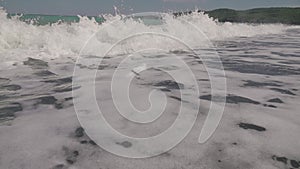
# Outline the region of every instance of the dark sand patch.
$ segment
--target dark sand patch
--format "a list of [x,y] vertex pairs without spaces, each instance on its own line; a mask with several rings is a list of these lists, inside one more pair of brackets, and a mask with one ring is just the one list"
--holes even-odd
[[16,91],[21,89],[22,87],[20,85],[12,84],[10,85],[6,85],[0,86],[0,90],[1,89],[12,91]]
[[116,144],[120,145],[126,148],[130,148],[132,145],[132,143],[128,141],[123,141],[125,142],[117,142]]
[[[235,95],[230,94],[226,96],[226,103],[236,104],[241,103],[259,104],[260,104],[260,102],[252,100],[252,99],[240,96],[237,96]],[[223,100],[223,98],[216,96],[216,99],[214,100],[212,100],[212,96],[210,95],[199,96],[200,99],[219,102]]]
[[179,97],[173,96],[169,96],[169,97],[178,101],[182,101],[183,100]]
[[57,165],[56,165],[50,169],[62,169],[66,166],[63,164],[59,164]]
[[164,80],[166,81],[161,81],[153,84],[153,86],[160,87],[164,87],[170,90],[175,89],[183,89],[184,87],[184,85],[180,83],[174,82],[176,81],[168,80]]
[[182,50],[172,50],[174,51],[170,51],[170,53],[177,54],[189,54],[190,52]]
[[296,95],[296,94],[288,90],[277,88],[269,88],[272,90],[280,93],[290,95],[294,95],[292,96]]
[[79,157],[79,151],[75,150],[71,150],[68,148],[64,146],[63,149],[64,153],[66,157],[66,159],[65,159],[68,164],[74,164],[77,160],[78,155]]
[[211,80],[207,79],[198,79],[198,81],[203,81],[207,82]]
[[45,96],[37,98],[39,100],[39,104],[45,104],[54,105],[56,103],[57,99],[53,96]]
[[277,108],[277,106],[268,104],[263,104],[264,107]]
[[260,104],[260,103],[249,98],[244,97],[240,96],[230,95],[226,97],[226,101],[227,103],[231,103],[235,104],[242,103],[259,104]]
[[67,101],[73,100],[73,97],[68,97],[63,100]]
[[259,87],[272,86],[279,87],[283,85],[279,84],[275,83],[277,82],[258,82],[250,80],[245,80],[246,83],[242,86],[247,87]]
[[87,140],[83,140],[79,142],[82,144],[87,144],[89,142]]
[[163,88],[159,90],[162,90],[160,91],[167,92],[171,92],[171,90],[166,88]]
[[72,83],[72,77],[65,77],[67,78],[62,78],[56,79],[46,80],[42,82],[49,83],[56,83],[56,85],[68,84]]
[[65,83],[67,84],[57,84],[53,87],[53,91],[57,93],[71,92],[72,90],[76,90],[80,88],[80,86],[74,86],[70,83]]
[[[62,86],[58,86],[53,89],[54,92],[59,93],[69,92],[73,90],[73,89],[72,85],[60,85]],[[74,89],[76,89],[75,87]]]
[[53,96],[41,96],[43,97],[39,97],[32,100],[37,100],[37,101],[34,105],[36,106],[40,104],[45,105],[52,105],[57,109],[62,109],[64,108],[63,104],[64,106],[64,102],[62,101],[60,101]]
[[223,65],[225,70],[231,71],[235,71],[241,73],[255,74],[266,75],[271,75],[275,76],[284,75],[299,75],[300,73],[300,69],[288,66],[280,65],[276,64],[272,64],[264,62],[252,62],[240,60],[236,60],[222,59]]
[[97,144],[92,140],[91,140],[88,142],[92,145],[96,146]]
[[296,61],[294,60],[292,61],[281,61],[277,63],[280,63],[290,65],[299,65],[300,63],[300,61]]
[[247,123],[239,123],[239,125],[238,123],[239,127],[247,130],[249,129],[258,131],[263,132],[261,131],[266,131],[266,128],[256,125]]
[[28,60],[23,62],[24,65],[27,65],[34,69],[44,69],[48,68],[48,63],[42,60],[38,59],[30,58],[29,56]]
[[4,95],[0,95],[0,101],[4,100],[10,97]]
[[75,137],[83,137],[85,133],[84,134],[84,129],[82,127],[78,127],[75,131]]
[[277,103],[285,103],[279,98],[274,98],[269,100],[266,102]]
[[295,160],[291,160],[290,162],[292,167],[297,168],[299,168],[300,167],[300,163]]
[[[245,53],[247,54],[233,55],[231,56],[235,57],[248,58],[258,59],[256,58],[261,59],[268,59],[271,57],[267,55],[257,55],[255,54],[251,55],[253,54],[249,54]],[[272,59],[274,59],[273,57]]]
[[0,78],[0,85],[4,85],[8,84],[11,80],[7,78]]
[[300,57],[300,55],[287,53],[275,52],[271,52],[271,54],[272,54],[284,57],[286,58],[287,57]]
[[86,135],[84,128],[80,127],[77,127],[73,134],[71,135],[73,136],[77,138],[78,138],[78,139],[81,145],[82,144],[88,144],[88,143],[95,146],[96,145],[98,145]]
[[298,161],[291,159],[286,158],[288,157],[280,156],[282,157],[274,155],[273,154],[272,159],[275,161],[277,161],[286,165],[287,167],[292,168],[299,168],[300,166],[300,161]]
[[35,75],[43,77],[48,76],[55,76],[56,74],[48,70],[41,70],[43,71],[39,71],[34,73]]
[[109,64],[107,64],[101,63],[98,67],[97,69],[100,70],[105,70],[110,69],[117,68],[117,66],[113,66]]
[[7,105],[3,105],[1,106],[0,104],[0,123],[7,122],[13,120],[15,117],[15,113],[19,111],[22,111],[23,109],[22,105],[19,103],[10,103]]
[[15,91],[20,90],[22,87],[20,85],[14,84],[8,84],[12,81],[10,79],[6,78],[0,78],[0,91],[2,90]]
[[272,158],[274,160],[278,161],[279,162],[283,162],[281,163],[287,164],[288,163],[288,159],[285,157],[278,157],[274,155]]

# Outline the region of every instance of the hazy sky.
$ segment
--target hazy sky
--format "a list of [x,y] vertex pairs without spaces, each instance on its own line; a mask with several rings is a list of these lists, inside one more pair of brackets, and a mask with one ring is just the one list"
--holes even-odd
[[200,9],[232,8],[235,9],[247,9],[257,7],[268,7],[272,6],[274,7],[285,6],[300,7],[300,0],[0,0],[0,6],[3,6],[8,12],[13,13],[17,12],[20,13],[32,13],[49,14],[72,15],[76,14],[85,15],[96,15],[104,13],[113,13],[113,6],[117,6],[122,13],[126,14],[130,13],[158,11],[179,10],[194,9],[196,6]]

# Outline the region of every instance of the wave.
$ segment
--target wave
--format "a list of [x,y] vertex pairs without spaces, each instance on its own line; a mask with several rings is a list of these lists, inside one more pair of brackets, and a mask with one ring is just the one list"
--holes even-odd
[[[26,23],[21,21],[16,17],[8,18],[5,10],[0,9],[0,60],[23,60],[28,57],[43,58],[57,58],[65,56],[76,56],[80,53],[83,46],[87,44],[86,48],[90,49],[83,54],[95,55],[106,51],[115,43],[127,37],[137,34],[149,32],[171,36],[187,44],[193,48],[196,48],[207,43],[207,41],[224,40],[236,37],[249,37],[264,34],[276,34],[281,33],[292,26],[277,24],[265,24],[258,25],[231,23],[220,23],[203,13],[196,12],[189,15],[182,16],[174,18],[174,15],[165,13],[161,15],[164,23],[160,25],[149,25],[134,19],[121,19],[126,16],[120,16],[104,15],[106,21],[100,24],[94,18],[78,16],[80,21],[71,24],[58,22],[50,25],[38,25],[31,23]],[[140,36],[140,37],[130,41],[128,46],[134,47],[145,46],[152,47],[169,45],[168,50],[176,50],[179,48],[178,44],[168,44],[164,41],[155,37]],[[85,43],[92,38],[94,40]]]

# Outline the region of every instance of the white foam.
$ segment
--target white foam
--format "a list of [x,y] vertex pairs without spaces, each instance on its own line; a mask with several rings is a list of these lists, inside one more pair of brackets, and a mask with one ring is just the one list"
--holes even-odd
[[[67,23],[39,26],[28,24],[18,20],[17,18],[7,19],[5,10],[0,9],[0,61],[15,61],[22,60],[28,57],[41,58],[58,58],[62,56],[76,56],[87,41],[97,32],[96,36],[87,47],[87,54],[93,54],[98,55],[105,52],[115,43],[122,39],[134,34],[148,32],[152,32],[169,35],[181,40],[185,43],[192,47],[200,46],[207,43],[199,39],[206,39],[206,37],[210,40],[225,40],[233,37],[244,36],[246,37],[264,34],[280,33],[289,28],[288,26],[278,24],[276,25],[254,25],[244,24],[220,23],[214,20],[207,15],[202,13],[196,13],[178,18],[174,18],[172,14],[164,14],[163,18],[166,24],[158,26],[148,26],[133,20],[120,20],[120,16],[106,16],[106,22],[102,24],[98,24],[95,20],[85,17],[81,17],[78,23],[67,24]],[[155,40],[155,37],[148,37],[140,37],[131,42],[130,46],[138,48],[141,46],[153,47],[158,46],[169,46],[165,49],[174,50],[181,48],[175,44],[167,44],[163,41],[159,40]],[[198,36],[194,35],[198,34],[193,27],[194,26],[205,34]],[[188,27],[187,22],[191,24]],[[89,49],[97,49],[96,51]],[[123,52],[121,48],[119,52]],[[109,23],[114,21],[114,24]]]

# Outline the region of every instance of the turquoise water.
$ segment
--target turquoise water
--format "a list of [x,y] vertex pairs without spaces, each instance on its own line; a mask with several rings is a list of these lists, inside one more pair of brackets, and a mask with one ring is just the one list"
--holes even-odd
[[[69,16],[55,15],[51,15],[31,14],[7,14],[7,18],[11,18],[15,17],[24,22],[36,25],[45,25],[57,23],[77,23],[81,20],[79,16]],[[136,21],[141,20],[144,24],[149,25],[161,25],[162,23],[162,16],[156,15],[151,15],[147,16],[139,15],[134,15],[126,17],[125,16],[125,20],[130,19],[132,19]],[[90,20],[94,19],[97,23],[101,23],[105,21],[106,20],[102,17],[96,16],[87,16]]]
[[[25,15],[17,14],[7,14],[7,16],[8,18],[17,17],[18,19],[27,23],[31,23],[37,25],[46,25],[56,23],[62,23],[60,22],[67,23],[75,23],[79,22],[80,18],[79,16],[68,16],[54,15],[50,15],[32,14],[23,14]],[[104,19],[103,17],[92,16],[88,16],[89,19],[95,19],[96,22],[101,23],[105,20]]]

